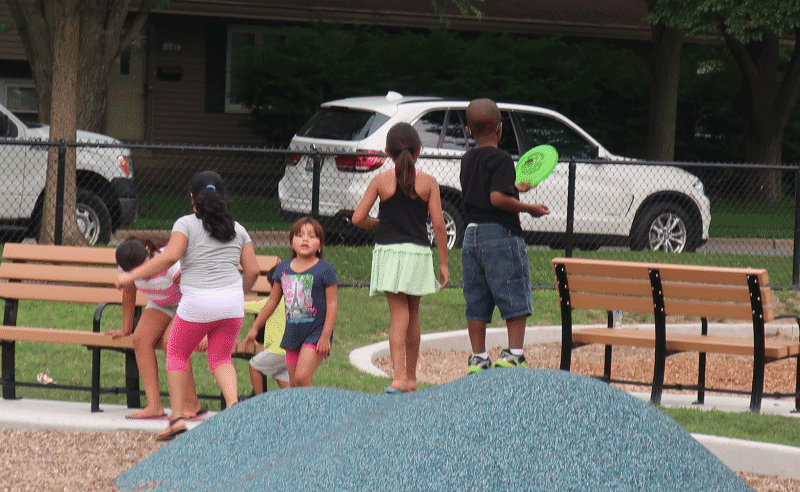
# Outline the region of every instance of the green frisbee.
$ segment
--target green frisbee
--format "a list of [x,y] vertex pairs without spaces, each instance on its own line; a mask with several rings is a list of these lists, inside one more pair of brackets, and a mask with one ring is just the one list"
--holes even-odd
[[525,183],[534,186],[545,180],[554,170],[559,158],[557,150],[552,145],[540,145],[531,149],[521,156],[515,167],[516,173],[516,181]]

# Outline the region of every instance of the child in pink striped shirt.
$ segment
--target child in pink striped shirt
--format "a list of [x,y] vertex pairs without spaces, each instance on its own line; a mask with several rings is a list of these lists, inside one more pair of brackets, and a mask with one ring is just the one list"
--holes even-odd
[[[116,338],[133,334],[135,356],[144,388],[147,403],[146,407],[127,416],[130,419],[161,419],[166,418],[160,394],[157,363],[155,349],[164,349],[181,294],[180,287],[181,266],[178,261],[166,270],[148,278],[139,279],[123,288],[123,329],[108,331],[109,336]],[[120,270],[126,272],[149,261],[160,252],[152,241],[131,237],[121,243],[116,252],[117,263]],[[190,365],[188,372],[186,407],[195,411],[183,416],[188,419],[197,418],[204,413],[197,395]],[[148,295],[148,302],[144,309],[134,331],[133,326],[137,290]]]

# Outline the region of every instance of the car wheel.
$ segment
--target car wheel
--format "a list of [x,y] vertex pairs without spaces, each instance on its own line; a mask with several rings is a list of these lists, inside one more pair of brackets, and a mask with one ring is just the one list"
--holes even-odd
[[652,250],[679,253],[696,249],[698,233],[692,226],[689,215],[679,206],[667,203],[655,203],[650,205],[642,212],[634,225],[631,238],[631,249],[636,250]]
[[76,213],[79,231],[85,236],[88,245],[94,245],[99,243],[106,244],[110,241],[112,229],[112,219],[107,207],[101,199],[95,194],[88,190],[79,188],[77,193],[76,208]]
[[[459,208],[449,202],[442,200],[442,209],[447,239],[447,245],[448,249],[461,246],[463,240],[464,228],[464,220],[461,215]],[[432,245],[435,245],[435,240],[433,228],[430,219],[428,219],[427,226],[429,239]]]

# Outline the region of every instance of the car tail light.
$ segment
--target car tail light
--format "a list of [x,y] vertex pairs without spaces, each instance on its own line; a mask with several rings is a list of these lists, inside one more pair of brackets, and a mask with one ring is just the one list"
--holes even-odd
[[359,151],[376,155],[363,155],[359,156],[349,155],[340,155],[335,158],[336,165],[338,170],[344,172],[370,172],[381,167],[385,161],[386,157],[383,153],[379,151],[359,150]]
[[294,166],[298,164],[302,157],[302,154],[287,154],[286,159],[286,165],[289,166]]
[[130,172],[129,163],[127,157],[123,156],[119,156],[118,159],[118,164],[121,170],[122,170],[126,177],[130,177]]

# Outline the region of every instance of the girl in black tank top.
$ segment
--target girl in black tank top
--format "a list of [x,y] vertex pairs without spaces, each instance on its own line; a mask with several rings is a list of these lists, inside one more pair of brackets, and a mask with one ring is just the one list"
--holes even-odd
[[[410,392],[417,389],[416,370],[420,341],[419,306],[422,295],[430,294],[445,286],[449,280],[447,243],[438,184],[431,176],[417,171],[415,165],[421,149],[421,142],[415,129],[407,124],[401,123],[392,127],[387,134],[387,152],[395,163],[395,169],[380,174],[373,178],[353,215],[353,225],[375,230],[375,247],[373,251],[370,287],[370,296],[381,291],[386,297],[390,312],[389,340],[394,376],[392,383],[384,389],[388,393]],[[438,284],[434,271],[427,221],[430,214],[439,253]],[[379,198],[379,217],[375,219],[368,216],[369,211]]]

